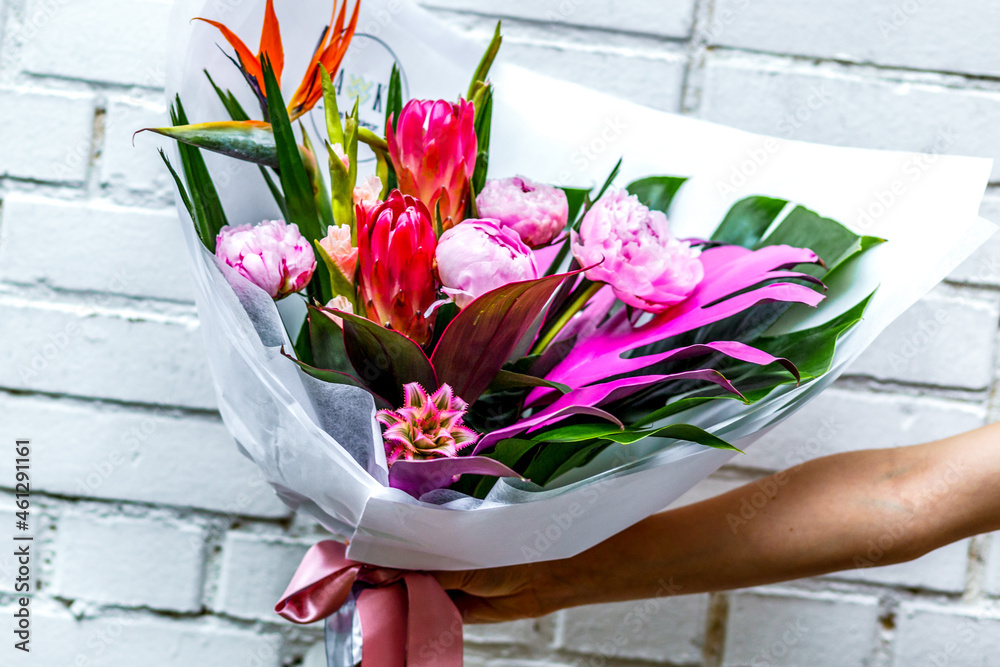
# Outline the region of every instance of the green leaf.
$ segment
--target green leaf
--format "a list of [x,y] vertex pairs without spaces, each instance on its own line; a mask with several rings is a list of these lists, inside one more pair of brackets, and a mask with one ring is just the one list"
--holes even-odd
[[447,327],[433,352],[431,360],[441,382],[450,384],[457,395],[471,405],[475,402],[507,362],[519,343],[535,322],[558,287],[573,273],[509,284],[481,296],[459,313]]
[[756,196],[743,199],[735,203],[712,236],[710,240],[729,245],[737,245],[747,248],[755,248],[768,229],[787,204],[786,200]]
[[823,324],[809,329],[775,336],[767,336],[756,339],[754,345],[770,354],[791,360],[799,370],[803,378],[811,377],[815,378],[829,372],[837,342],[842,336],[860,322],[874,294],[874,292],[843,313]]
[[567,448],[572,445],[563,445],[547,446],[540,448],[522,475],[538,485],[543,486],[553,479],[575,468],[585,465],[591,461],[612,443],[608,441],[598,441],[581,445],[567,457]]
[[295,136],[281,92],[269,60],[265,57],[263,65],[263,74],[277,155],[279,172],[282,187],[288,206],[288,222],[296,224],[305,238],[311,242],[323,238],[324,234],[314,198],[312,184],[301,156]]
[[295,358],[288,355],[282,349],[282,354],[295,363],[299,368],[312,377],[327,383],[356,387],[364,390],[370,393],[374,400],[377,409],[391,409],[393,406],[385,399],[374,392],[357,378],[351,375],[336,371],[316,368]]
[[471,81],[469,90],[466,96],[467,101],[473,99],[475,90],[478,84],[486,82],[489,72],[502,44],[501,23],[499,20],[496,26],[494,35],[475,72]]
[[872,237],[861,237],[837,221],[819,216],[818,214],[802,206],[798,206],[778,224],[777,228],[756,246],[785,245],[810,249],[819,255],[826,267],[803,267],[802,271],[820,277],[854,255],[883,241]]
[[177,187],[180,196],[185,207],[194,222],[195,214],[193,206],[185,185],[183,181],[174,168],[162,149],[158,149],[159,154],[169,171]]
[[356,295],[352,277],[348,278],[322,248],[319,241],[314,241],[315,251],[327,268],[330,277],[331,287],[334,293],[338,295],[343,296],[349,300],[353,307],[356,303]]
[[682,186],[688,179],[681,177],[656,176],[637,180],[627,186],[628,193],[637,196],[640,202],[650,209],[667,213],[674,197]]
[[[220,230],[228,224],[219,196],[200,152],[197,148],[183,143],[178,143],[178,150],[189,191],[196,228],[203,243],[214,254],[216,238]],[[187,116],[179,96],[177,96],[171,111],[171,120],[174,125],[189,125]]]
[[543,387],[555,389],[564,394],[568,393],[573,390],[568,386],[564,384],[553,382],[537,377],[505,370],[500,370],[494,378],[489,387],[489,391],[503,391],[513,389]]
[[473,195],[471,199],[474,205],[475,194],[481,192],[486,183],[489,164],[493,100],[492,87],[488,87],[482,98],[482,109],[476,109],[476,125],[475,129],[478,142],[478,150],[476,164],[472,179],[472,189]]
[[[591,208],[593,204],[600,200],[616,179],[620,172],[623,161],[623,158],[620,158],[595,197],[591,198],[590,194],[587,195],[584,205],[584,213]],[[579,220],[573,229],[579,229]]]
[[312,358],[311,365],[321,369],[336,371],[347,374],[353,374],[355,370],[351,363],[345,346],[343,329],[327,314],[319,309],[307,304],[308,311],[307,320],[308,339],[310,344]]
[[240,160],[275,168],[279,167],[275,147],[275,139],[270,125],[261,121],[246,120],[242,121],[223,121],[194,124],[180,124],[173,127],[145,128],[139,132],[149,131],[175,140],[179,142],[225,155]]
[[[207,78],[230,116],[231,120],[238,121],[250,120],[249,116],[231,91],[223,91],[214,81],[207,70],[204,70]],[[266,167],[258,165],[260,172],[280,211],[283,219],[288,219],[287,206],[283,194],[274,181]]]
[[693,442],[714,448],[740,451],[722,439],[695,426],[684,424],[675,424],[653,429],[645,429],[627,428],[623,430],[606,423],[586,423],[560,427],[536,435],[531,439],[536,442],[557,443],[568,443],[595,440],[609,440],[623,445],[632,444],[649,437],[669,438]]
[[434,367],[419,345],[400,333],[384,328],[365,318],[337,311],[336,315],[343,319],[344,341],[346,352],[359,378],[375,393],[384,397],[396,407],[403,406],[403,385],[417,381],[428,392],[435,391],[439,385]]
[[391,121],[394,131],[404,104],[402,86],[401,73],[397,66],[394,63],[391,74],[386,102],[386,128]]
[[564,191],[567,197],[569,208],[568,223],[568,227],[573,227],[581,214],[587,198],[591,191],[590,189],[566,187],[559,188]]

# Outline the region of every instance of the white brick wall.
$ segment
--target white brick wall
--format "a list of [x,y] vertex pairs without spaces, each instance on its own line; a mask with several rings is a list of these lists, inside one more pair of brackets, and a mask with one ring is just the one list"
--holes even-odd
[[[166,120],[162,92],[169,0],[0,0],[0,413],[5,431],[34,438],[39,597],[35,598],[35,654],[24,662],[46,667],[143,665],[322,666],[321,628],[292,628],[270,612],[303,551],[320,535],[307,520],[292,517],[235,447],[217,415],[167,177],[146,135],[131,143],[133,130]],[[819,4],[784,0],[571,0],[424,0],[438,16],[485,42],[497,17],[505,22],[505,59],[647,104],[770,134],[837,144],[1000,157],[1000,65],[993,39],[1000,8],[982,0],[837,0]],[[1000,646],[1000,535],[963,541],[908,564],[855,571],[751,591],[574,609],[543,619],[467,629],[467,664],[473,667],[808,665],[897,667],[993,665]],[[812,457],[861,448],[904,445],[958,433],[998,418],[995,348],[1000,306],[1000,239],[995,239],[888,331],[839,385],[678,503],[698,501]],[[0,618],[9,619],[13,558],[0,553]],[[0,516],[13,512],[10,457],[0,457]],[[985,198],[982,215],[1000,221],[1000,187]]]

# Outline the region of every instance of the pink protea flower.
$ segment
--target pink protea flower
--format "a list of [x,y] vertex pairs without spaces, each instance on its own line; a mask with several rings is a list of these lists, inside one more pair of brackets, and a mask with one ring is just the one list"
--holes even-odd
[[433,322],[427,314],[435,300],[437,285],[433,269],[437,241],[428,210],[420,201],[394,190],[384,203],[368,212],[362,205],[356,208],[358,220],[358,259],[360,267],[359,294],[364,303],[367,318],[402,333],[421,345],[429,342],[432,332]]
[[637,197],[621,190],[612,190],[599,200],[584,217],[579,231],[571,234],[572,252],[582,267],[594,266],[586,272],[587,279],[610,284],[616,296],[627,304],[648,312],[662,312],[687,298],[705,277],[698,250],[672,236],[666,215],[658,211],[652,211],[640,203]]
[[464,100],[454,103],[444,101],[412,100],[402,109],[395,130],[389,122],[386,131],[389,152],[399,183],[399,189],[405,194],[419,198],[433,215],[439,204],[444,230],[462,221],[469,197],[469,181],[475,169],[478,145],[475,129],[475,110],[472,104]]
[[564,191],[558,188],[536,183],[526,178],[517,177],[488,181],[476,200],[480,217],[497,219],[502,224],[516,231],[528,246],[535,248],[545,245],[558,236],[566,226],[569,213],[568,200]]
[[383,437],[389,466],[400,458],[407,460],[419,460],[457,456],[459,450],[471,445],[478,439],[478,434],[463,424],[463,417],[469,405],[454,395],[451,386],[444,384],[431,396],[417,383],[410,383],[404,386],[404,406],[396,410],[380,410],[375,419],[386,427]]
[[357,263],[358,249],[352,245],[351,228],[347,225],[331,225],[328,230],[327,236],[320,240],[319,244],[322,250],[345,276],[349,280],[353,280]]
[[246,278],[269,294],[273,299],[281,299],[304,288],[311,278],[316,267],[316,259],[311,245],[301,234],[295,224],[286,225],[283,220],[264,221],[257,225],[226,226],[221,229],[216,240],[216,255]]
[[445,232],[439,240],[436,254],[438,273],[445,293],[452,297],[459,308],[464,308],[481,295],[510,283],[536,279],[539,275],[534,256],[515,231],[500,225],[496,220],[467,220]]

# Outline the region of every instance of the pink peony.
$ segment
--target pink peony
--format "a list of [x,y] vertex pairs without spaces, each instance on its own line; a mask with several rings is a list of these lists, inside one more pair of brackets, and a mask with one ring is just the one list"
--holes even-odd
[[612,190],[599,200],[584,217],[579,232],[572,232],[572,252],[582,267],[594,266],[585,273],[588,279],[610,284],[618,298],[627,304],[648,312],[661,312],[686,299],[703,279],[704,271],[696,249],[672,236],[666,215],[658,211],[652,211],[624,191]]
[[523,176],[498,180],[489,180],[477,198],[478,213],[483,217],[497,219],[502,224],[515,230],[526,244],[534,248],[547,244],[559,235],[566,226],[569,212],[568,201],[565,192],[561,189],[533,182]]
[[327,236],[318,242],[322,249],[348,280],[353,281],[357,261],[358,251],[352,244],[350,227],[346,225],[334,226],[329,227]]
[[433,271],[433,264],[437,242],[428,209],[418,200],[394,190],[383,204],[367,213],[362,206],[357,206],[359,251],[359,296],[363,301],[367,317],[381,325],[392,328],[422,345],[430,341],[434,321],[426,315],[435,301],[437,287]]
[[469,198],[469,183],[476,166],[478,140],[475,131],[475,107],[465,100],[455,103],[439,100],[412,100],[402,109],[394,131],[391,122],[386,129],[390,157],[398,179],[400,192],[421,199],[433,216],[439,205],[444,230],[462,221]]
[[539,273],[532,252],[521,240],[517,233],[493,220],[467,220],[447,231],[440,238],[436,254],[438,273],[445,293],[451,296],[460,308],[464,308],[481,295],[507,284],[539,278]]
[[216,255],[246,278],[269,294],[273,299],[279,299],[301,290],[308,284],[316,267],[316,259],[311,245],[300,233],[296,224],[287,225],[283,220],[261,222],[256,227],[248,224],[235,227],[225,226],[219,232],[216,243]]

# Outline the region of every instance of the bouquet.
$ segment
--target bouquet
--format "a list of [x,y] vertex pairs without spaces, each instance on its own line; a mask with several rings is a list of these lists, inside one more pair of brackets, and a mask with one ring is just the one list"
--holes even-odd
[[[423,604],[449,606],[441,591],[412,571],[498,565],[573,555],[663,507],[828,385],[886,324],[984,240],[989,231],[965,210],[950,246],[919,246],[930,272],[914,285],[886,279],[893,263],[876,259],[883,247],[898,243],[913,252],[896,227],[882,237],[853,229],[813,208],[766,190],[734,198],[713,218],[700,211],[697,234],[681,234],[672,222],[684,199],[722,201],[696,173],[649,171],[624,180],[628,152],[597,187],[547,183],[531,166],[566,162],[567,156],[542,152],[543,161],[524,160],[513,171],[502,146],[518,142],[502,115],[513,107],[503,90],[550,84],[509,67],[491,77],[502,40],[500,26],[461,98],[408,98],[409,81],[394,62],[372,108],[344,65],[359,34],[361,4],[335,1],[329,24],[315,23],[319,41],[292,96],[285,95],[287,32],[284,40],[273,0],[266,0],[257,53],[226,23],[202,16],[199,36],[218,40],[229,70],[203,70],[215,109],[229,116],[190,119],[180,94],[171,100],[173,125],[152,130],[177,142],[174,160],[161,151],[191,225],[185,228],[199,286],[199,301],[224,418],[245,453],[260,465],[284,501],[309,511],[350,548],[331,541],[312,551],[281,606],[284,616],[304,622],[331,617],[331,665],[355,659],[350,620],[357,604],[363,630],[377,625],[370,615],[394,606],[386,586],[400,581]],[[212,173],[220,158],[252,164],[260,178],[239,191],[267,194],[277,218],[227,208]],[[961,194],[963,207],[986,186],[982,160],[951,164],[974,181]],[[366,657],[403,640],[365,635]],[[405,4],[397,25],[417,10]],[[377,565],[411,572],[389,575]],[[875,311],[875,326],[860,326]]]

